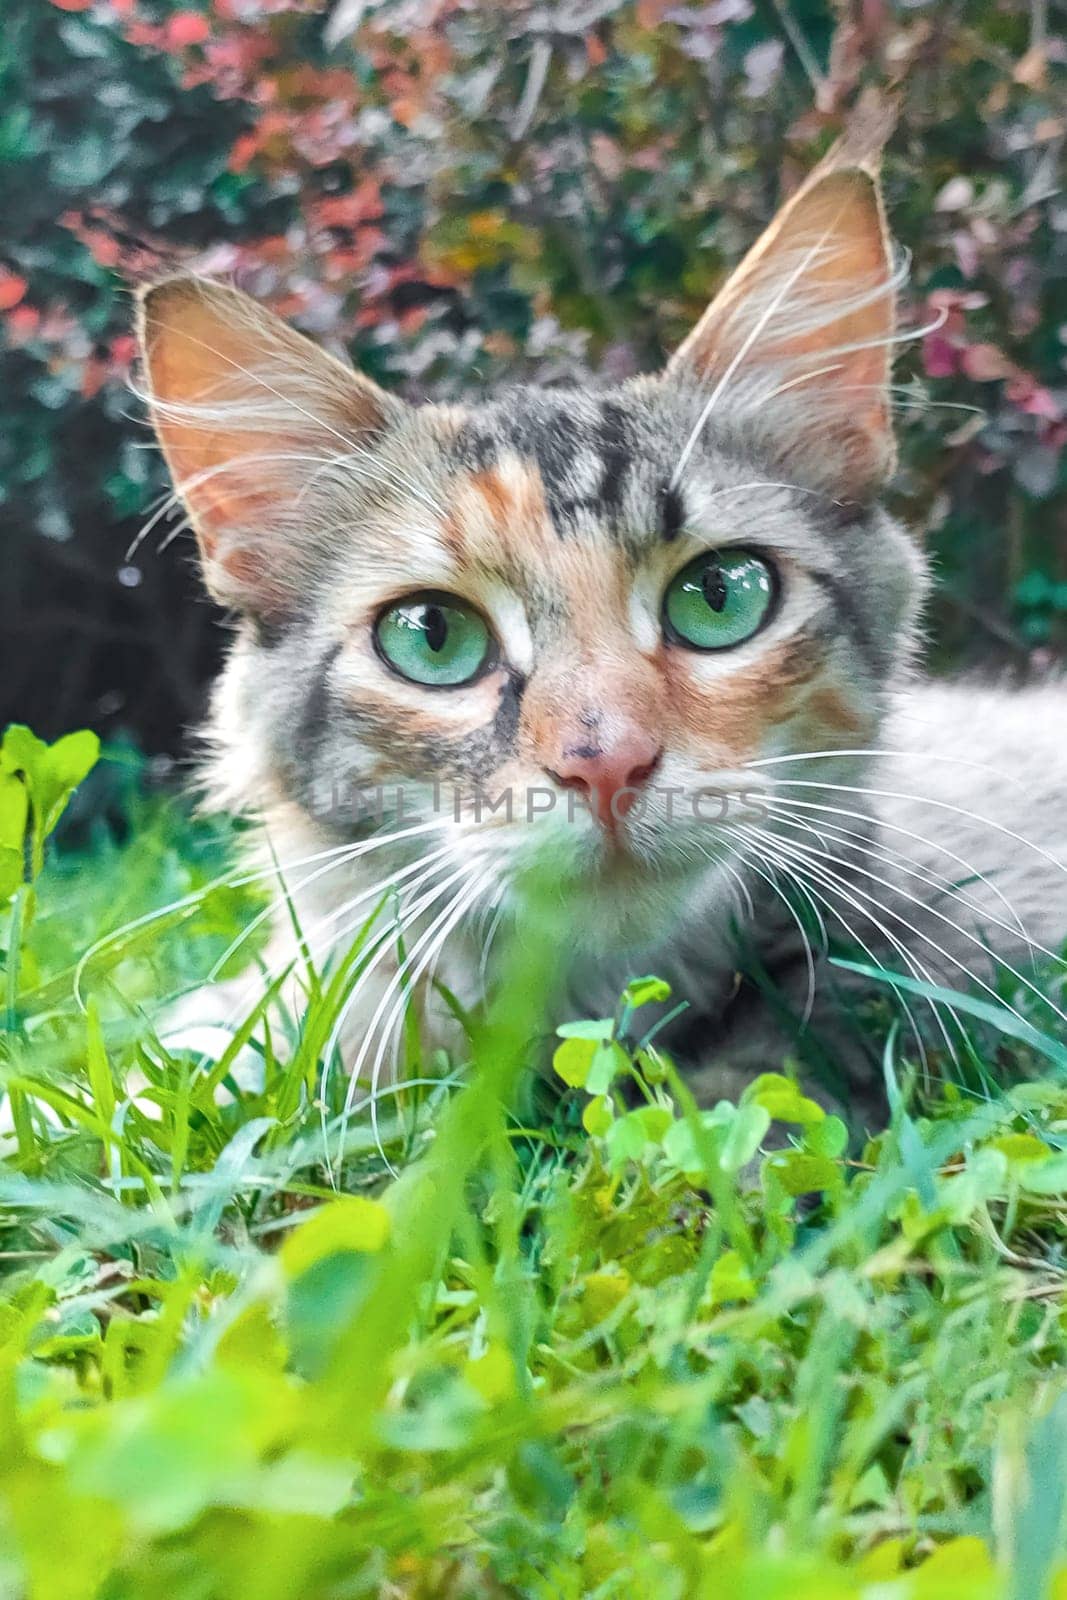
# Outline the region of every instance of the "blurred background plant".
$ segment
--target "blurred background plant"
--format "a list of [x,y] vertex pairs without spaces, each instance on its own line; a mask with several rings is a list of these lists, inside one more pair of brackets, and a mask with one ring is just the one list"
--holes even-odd
[[933,631],[937,664],[1040,666],[1067,643],[1067,349],[1067,203],[1060,189],[1067,124],[1067,45],[1045,0],[506,0],[49,0],[12,0],[0,44],[0,162],[5,200],[0,247],[0,527],[5,555],[0,621],[6,643],[0,724],[17,716],[48,736],[80,724],[170,754],[198,714],[223,633],[198,594],[188,535],[166,548],[166,522],[127,555],[165,481],[130,391],[130,281],[178,262],[227,276],[409,396],[465,394],[504,380],[567,383],[593,370],[615,378],[655,365],[680,337],[788,187],[817,159],[865,82],[899,86],[902,112],[888,160],[887,189],[895,233],[912,255],[911,325],[942,324],[906,348],[899,369],[903,451],[896,498],[934,548],[942,578]]

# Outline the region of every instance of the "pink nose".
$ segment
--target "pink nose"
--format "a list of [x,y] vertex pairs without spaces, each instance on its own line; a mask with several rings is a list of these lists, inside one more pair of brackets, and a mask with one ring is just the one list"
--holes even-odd
[[631,726],[620,730],[614,738],[599,738],[594,733],[588,743],[576,743],[564,748],[559,766],[550,773],[563,786],[581,793],[599,823],[611,832],[633,806],[640,790],[658,769],[662,755],[662,747],[640,729]]

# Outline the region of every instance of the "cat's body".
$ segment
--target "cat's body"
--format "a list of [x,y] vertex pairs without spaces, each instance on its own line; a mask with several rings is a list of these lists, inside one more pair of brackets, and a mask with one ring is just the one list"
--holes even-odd
[[[1067,895],[1052,863],[1067,861],[1062,685],[1020,693],[918,685],[912,668],[927,569],[914,540],[879,507],[878,490],[893,460],[887,389],[894,286],[876,190],[862,154],[847,147],[792,200],[662,375],[608,391],[517,390],[485,406],[407,408],[345,370],[234,292],[180,279],[150,292],[143,331],[154,419],[199,534],[210,584],[245,617],[214,701],[211,782],[218,803],[261,817],[316,956],[341,948],[376,907],[374,960],[354,990],[339,1035],[349,1070],[371,1077],[388,1072],[406,990],[413,986],[430,1036],[451,1044],[455,1026],[430,984],[435,971],[465,1004],[477,1003],[493,980],[492,927],[531,917],[527,878],[536,877],[539,930],[566,950],[567,988],[554,1007],[603,1011],[634,971],[657,970],[689,1005],[671,1040],[706,1098],[823,1036],[862,1091],[874,1078],[866,1057],[842,1040],[813,930],[820,920],[850,928],[871,959],[923,981],[988,983],[987,942],[1021,971],[1029,938],[1055,949],[1067,932]],[[784,993],[791,1025],[737,977],[744,956]],[[279,967],[292,957],[285,913],[270,958]]]

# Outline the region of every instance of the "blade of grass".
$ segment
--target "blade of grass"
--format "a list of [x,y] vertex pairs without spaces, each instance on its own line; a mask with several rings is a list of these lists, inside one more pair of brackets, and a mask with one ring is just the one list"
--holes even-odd
[[832,964],[842,969],[935,1002],[939,1002],[989,1024],[1006,1037],[1027,1045],[1062,1070],[1067,1073],[1067,1047],[1038,1028],[1022,1020],[993,1002],[877,967],[840,958],[831,958]]

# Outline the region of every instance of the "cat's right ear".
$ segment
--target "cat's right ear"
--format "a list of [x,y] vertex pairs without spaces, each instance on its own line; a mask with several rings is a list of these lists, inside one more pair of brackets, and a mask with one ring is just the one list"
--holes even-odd
[[138,330],[150,415],[178,494],[184,502],[198,538],[207,586],[222,603],[263,619],[282,620],[299,598],[302,579],[315,565],[314,517],[307,493],[323,467],[373,447],[376,437],[406,408],[236,289],[190,277],[169,279],[140,293]]

